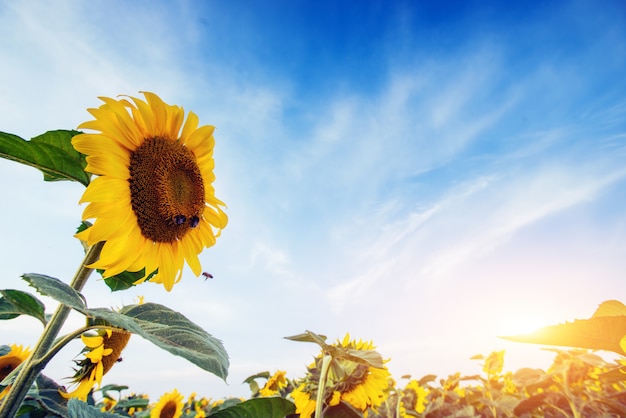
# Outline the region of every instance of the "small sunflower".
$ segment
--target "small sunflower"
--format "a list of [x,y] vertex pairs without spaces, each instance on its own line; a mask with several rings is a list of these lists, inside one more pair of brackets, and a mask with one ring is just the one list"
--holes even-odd
[[421,386],[417,380],[411,380],[402,392],[402,402],[400,406],[400,416],[403,418],[412,416],[407,413],[407,411],[414,411],[419,414],[424,413],[427,401],[426,398],[428,394],[428,389]]
[[287,372],[278,370],[274,375],[269,378],[263,388],[260,389],[259,394],[263,397],[270,397],[279,394],[279,391],[285,387],[286,387],[287,383],[285,376]]
[[81,400],[86,401],[88,395],[93,387],[96,383],[100,386],[103,375],[107,373],[118,360],[130,337],[130,333],[121,329],[117,330],[105,329],[107,330],[99,330],[96,335],[81,335],[81,339],[85,345],[83,351],[85,358],[74,362],[79,366],[73,378],[74,383],[78,384],[77,388],[73,391],[68,393],[61,391],[61,395],[66,398],[77,398]]
[[[7,377],[14,369],[27,359],[31,352],[28,347],[24,349],[22,345],[13,345],[9,346],[3,346],[3,351],[7,351],[6,354],[0,356],[0,381]],[[10,388],[8,385],[5,389],[0,392],[0,400],[4,397]]]
[[91,129],[100,133],[85,133],[74,136],[72,144],[76,150],[86,155],[87,166],[85,170],[98,176],[87,187],[79,203],[90,202],[83,212],[83,220],[95,219],[93,225],[75,236],[91,245],[105,240],[99,260],[89,266],[103,270],[103,277],[111,277],[123,272],[143,272],[143,280],[156,272],[149,280],[161,284],[169,291],[180,280],[185,261],[197,277],[203,272],[197,255],[205,248],[212,246],[227,222],[227,216],[221,208],[226,205],[214,195],[213,126],[198,126],[198,117],[191,111],[184,122],[184,111],[181,107],[165,104],[155,93],[143,92],[146,101],[132,97],[117,100],[105,97],[99,98],[105,103],[96,109],[87,109],[96,119],[79,125],[79,129]]
[[[332,406],[344,401],[364,413],[370,408],[376,408],[381,405],[388,387],[388,381],[390,374],[386,367],[380,368],[354,361],[344,357],[333,358],[329,371],[324,396],[324,404]],[[310,417],[314,411],[321,365],[323,355],[317,357],[309,368],[309,372],[304,380],[292,393],[297,411],[303,417]],[[367,342],[352,340],[347,333],[342,341],[338,341],[333,345],[346,352],[352,353],[354,357],[358,357],[354,352],[363,351],[373,351],[375,347],[372,342]]]
[[178,392],[175,388],[173,391],[166,393],[160,397],[158,401],[150,412],[150,418],[178,418],[182,416],[184,404],[183,402],[184,396]]

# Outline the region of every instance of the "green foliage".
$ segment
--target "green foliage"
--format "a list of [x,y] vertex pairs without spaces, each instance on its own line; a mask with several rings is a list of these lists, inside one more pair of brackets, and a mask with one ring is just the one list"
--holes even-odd
[[0,320],[5,319],[12,319],[20,315],[29,315],[41,321],[45,327],[47,320],[45,313],[45,307],[42,302],[30,293],[17,290],[8,289],[0,290],[3,297],[0,300]]
[[67,410],[68,418],[111,418],[122,417],[122,415],[105,412],[100,411],[99,409],[89,405],[86,403],[76,399],[72,399],[68,401]]
[[[125,290],[130,288],[134,286],[137,281],[145,277],[145,268],[137,272],[131,272],[125,271],[117,275],[103,279],[108,287],[109,287],[111,291],[116,291]],[[155,270],[154,272],[148,275],[145,279],[147,281],[159,271]],[[102,275],[102,270],[97,271]]]
[[590,319],[578,320],[557,325],[544,327],[532,333],[522,335],[501,337],[512,341],[548,345],[584,348],[588,349],[612,351],[621,355],[626,355],[621,341],[626,335],[626,306],[617,301],[604,301]]
[[53,181],[66,180],[77,181],[86,186],[90,183],[90,175],[84,171],[86,164],[85,157],[74,149],[71,144],[72,137],[81,132],[70,130],[56,130],[47,132],[27,141],[14,134],[0,132],[0,157],[34,167],[43,172],[45,181]]
[[84,296],[70,286],[58,279],[45,275],[34,273],[23,274],[22,278],[26,281],[41,294],[45,296],[48,296],[67,306],[80,311],[86,308],[86,304]]
[[162,305],[153,303],[125,306],[118,312],[103,308],[80,310],[91,318],[103,320],[112,325],[141,336],[161,348],[171,353],[186,359],[203,369],[212,373],[223,379],[227,378],[229,362],[227,353],[220,341],[189,320],[185,316]]
[[283,398],[273,397],[275,398],[263,398],[251,399],[246,401],[222,410],[209,416],[219,418],[256,418],[260,417],[269,418],[283,418],[295,412],[295,407],[293,403]]
[[299,342],[312,342],[318,344],[324,352],[331,355],[335,359],[345,359],[376,368],[384,368],[384,362],[382,356],[374,350],[356,350],[330,345],[325,342],[326,337],[307,330],[305,333],[287,337],[284,338],[286,339]]
[[43,375],[39,375],[36,380],[36,384],[37,390],[31,390],[28,394],[21,406],[17,414],[18,416],[35,417],[47,417],[58,416],[63,417],[68,416],[66,405],[67,401],[61,397],[58,391],[60,387],[55,381]]

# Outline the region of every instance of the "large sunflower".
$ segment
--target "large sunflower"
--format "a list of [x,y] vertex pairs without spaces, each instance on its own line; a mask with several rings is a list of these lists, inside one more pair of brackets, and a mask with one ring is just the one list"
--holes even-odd
[[[1,346],[2,350],[5,354],[0,355],[0,382],[6,377],[18,366],[27,359],[31,352],[29,348],[25,348],[21,345],[13,345],[9,346]],[[7,394],[10,387],[9,385],[4,390],[0,391],[0,400]]]
[[[386,366],[380,368],[354,361],[345,357],[333,358],[329,371],[324,396],[324,404],[328,406],[337,405],[341,400],[367,415],[367,411],[371,408],[375,409],[380,406],[384,399],[390,374]],[[296,406],[296,412],[302,417],[310,417],[314,411],[318,388],[318,383],[321,371],[322,354],[309,366],[307,376],[300,383],[298,387],[292,391],[291,395]],[[360,351],[369,352],[373,351],[375,347],[372,342],[351,340],[347,333],[343,340],[336,342],[333,346],[350,353],[357,357],[356,352]]]
[[87,156],[86,171],[98,176],[88,186],[80,202],[90,202],[83,212],[83,220],[95,219],[94,225],[76,235],[90,245],[105,240],[99,260],[89,267],[104,270],[103,277],[110,277],[125,271],[144,273],[144,278],[156,272],[149,280],[163,284],[168,291],[180,280],[185,261],[197,277],[203,272],[197,255],[205,248],[214,245],[216,237],[227,224],[227,217],[222,208],[226,205],[214,195],[213,126],[198,126],[198,116],[189,111],[186,121],[182,107],[165,104],[155,93],[143,92],[146,101],[132,97],[117,100],[105,97],[99,98],[105,103],[96,109],[87,109],[96,119],[80,124],[78,129],[90,129],[98,132],[78,134],[71,140],[74,148]]
[[78,367],[72,381],[78,385],[74,391],[68,393],[61,391],[60,394],[66,398],[76,398],[85,401],[94,384],[100,385],[103,375],[107,373],[121,357],[121,353],[128,343],[131,334],[123,329],[116,330],[104,329],[99,331],[94,335],[90,335],[84,334],[80,336],[85,346],[83,350],[85,359],[75,361]]

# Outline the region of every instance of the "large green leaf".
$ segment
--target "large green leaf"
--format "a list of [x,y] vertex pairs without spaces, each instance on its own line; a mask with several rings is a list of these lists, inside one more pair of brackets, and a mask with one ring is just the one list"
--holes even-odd
[[21,312],[10,302],[4,298],[0,298],[0,320],[6,320],[13,319],[20,316]]
[[37,168],[44,173],[44,180],[49,181],[69,180],[77,181],[86,186],[90,183],[90,175],[84,171],[86,164],[85,157],[74,149],[71,144],[72,137],[81,132],[70,130],[56,130],[47,132],[27,141],[14,134],[0,132],[0,157],[8,159]]
[[58,279],[45,275],[34,273],[29,273],[22,275],[23,279],[28,282],[30,286],[34,287],[39,293],[45,296],[48,296],[69,307],[79,310],[84,309],[86,306],[84,297],[78,292],[70,286]]
[[[20,315],[22,314],[32,316],[41,321],[44,326],[45,326],[47,322],[45,314],[45,307],[42,302],[30,293],[17,290],[8,289],[0,290],[3,297],[1,300],[9,303],[0,303],[0,319],[11,319],[9,318],[3,318],[3,316],[9,314],[9,316],[15,314]],[[4,309],[8,309],[11,305],[13,308],[13,312],[8,312]]]
[[221,342],[181,314],[165,306],[153,303],[146,303],[138,305],[129,305],[116,312],[103,308],[90,309],[81,311],[87,315],[104,320],[115,326],[120,327],[139,335],[163,349],[171,353],[186,359],[203,369],[225,379],[228,373],[229,362],[228,355]]
[[620,344],[621,339],[626,335],[626,316],[601,316],[583,320],[577,320],[557,325],[544,327],[532,333],[514,336],[508,336],[500,337],[509,340],[519,342],[557,346],[575,347],[596,350],[605,350],[615,352],[621,355],[626,355]]
[[283,418],[295,412],[295,405],[287,399],[277,397],[271,398],[261,398],[251,399],[246,401],[222,410],[209,416],[217,418],[257,418],[261,417],[266,418]]
[[69,418],[121,418],[124,416],[108,412],[104,412],[80,400],[73,398],[68,401],[67,410]]

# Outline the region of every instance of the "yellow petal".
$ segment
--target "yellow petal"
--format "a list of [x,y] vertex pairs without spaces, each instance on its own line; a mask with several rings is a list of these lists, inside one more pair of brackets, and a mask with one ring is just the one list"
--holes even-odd
[[94,348],[103,345],[103,337],[98,335],[94,336],[88,336],[90,335],[81,334],[81,339],[84,345],[89,348]]

